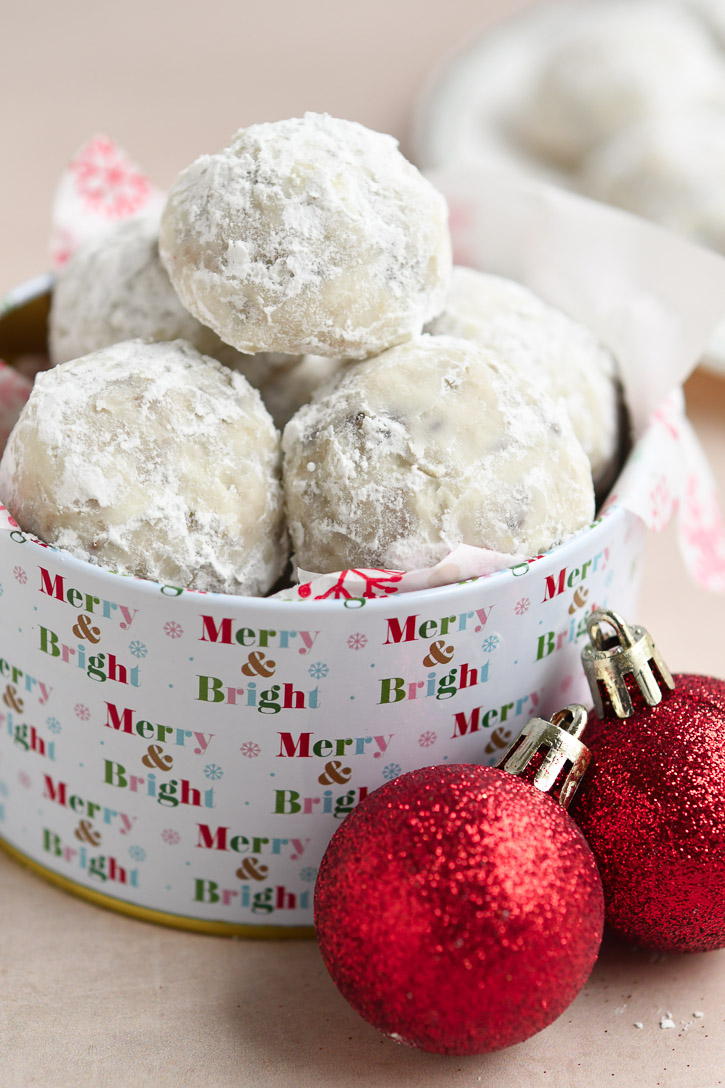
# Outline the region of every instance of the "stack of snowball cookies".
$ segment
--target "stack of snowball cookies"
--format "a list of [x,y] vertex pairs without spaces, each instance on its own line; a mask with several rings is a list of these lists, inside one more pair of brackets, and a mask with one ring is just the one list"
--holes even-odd
[[433,566],[462,543],[520,557],[541,553],[585,526],[616,474],[621,438],[621,399],[615,360],[592,333],[514,282],[467,268],[453,268],[445,198],[401,154],[394,139],[332,116],[309,113],[300,118],[242,128],[224,151],[202,156],[177,177],[160,218],[144,214],[117,224],[78,250],[58,276],[50,316],[51,369],[40,374],[0,462],[0,497],[22,528],[43,541],[110,570],[199,590],[264,596],[278,586],[291,556],[300,569],[318,573],[365,567],[410,570]]

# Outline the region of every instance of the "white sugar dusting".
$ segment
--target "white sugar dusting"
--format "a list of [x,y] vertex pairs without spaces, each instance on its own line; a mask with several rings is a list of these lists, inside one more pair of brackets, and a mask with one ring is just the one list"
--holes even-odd
[[427,328],[431,333],[464,337],[490,348],[546,395],[564,403],[575,433],[591,462],[595,486],[605,489],[613,481],[620,438],[617,369],[614,357],[589,330],[555,308],[548,305],[521,284],[469,268],[455,267],[445,309]]
[[311,353],[362,358],[412,337],[442,309],[451,265],[446,203],[440,193],[401,155],[393,138],[323,114],[308,113],[303,117],[240,129],[229,146],[217,154],[203,156],[181,173],[171,191],[162,221],[160,248],[162,260],[183,303],[199,320],[213,328],[223,340],[244,352]]
[[374,567],[408,570],[434,565],[460,543],[516,554],[537,554],[584,526],[593,516],[594,502],[590,467],[563,408],[544,396],[491,351],[457,338],[422,336],[362,363],[347,368],[332,391],[299,410],[284,430],[283,443],[287,514],[297,562],[304,569],[323,572],[349,568]]
[[258,394],[240,375],[199,354],[186,342],[152,343],[134,339],[41,373],[0,463],[0,496],[24,530],[81,558],[118,571],[186,587],[234,593],[264,594],[278,577],[286,559],[279,465],[279,437]]

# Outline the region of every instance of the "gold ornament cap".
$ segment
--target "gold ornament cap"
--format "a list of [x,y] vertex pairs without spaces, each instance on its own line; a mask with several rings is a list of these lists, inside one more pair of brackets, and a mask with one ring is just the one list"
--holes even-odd
[[[649,706],[657,705],[663,699],[664,689],[672,690],[675,685],[671,674],[647,630],[637,625],[630,625],[614,610],[595,611],[588,617],[587,626],[590,642],[582,651],[581,658],[593,699],[595,711],[599,718],[604,718],[610,708],[618,718],[629,718],[635,711],[627,681],[636,685]],[[614,631],[613,635],[605,636],[602,629],[603,625],[609,625]]]
[[521,778],[536,754],[543,751],[543,758],[532,774],[526,776],[526,780],[542,792],[553,793],[554,786],[568,765],[568,770],[561,784],[556,800],[564,810],[568,807],[592,759],[592,754],[579,738],[583,732],[587,722],[587,709],[579,704],[570,704],[552,715],[551,719],[534,718],[527,723],[520,736],[497,766]]

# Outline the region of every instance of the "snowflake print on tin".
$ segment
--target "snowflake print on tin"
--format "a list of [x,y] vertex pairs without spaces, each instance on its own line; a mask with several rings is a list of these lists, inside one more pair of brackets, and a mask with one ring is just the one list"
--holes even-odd
[[402,769],[400,765],[396,763],[390,763],[384,767],[382,772],[384,779],[391,780],[398,777],[402,773]]
[[164,842],[170,845],[175,845],[179,843],[181,838],[180,834],[174,829],[166,829],[161,832],[161,837]]
[[317,876],[318,870],[316,867],[308,866],[300,870],[299,877],[302,881],[311,883],[315,881]]
[[327,664],[320,662],[310,664],[308,671],[309,675],[314,679],[321,679],[326,677],[329,672],[329,668]]
[[514,610],[517,615],[521,615],[525,614],[528,610],[530,606],[530,598],[522,597],[516,604],[514,607]]
[[18,779],[20,783],[23,787],[27,789],[32,786],[32,782],[30,778],[26,773],[21,771],[18,775]]
[[148,648],[142,641],[134,640],[129,645],[129,650],[132,655],[138,659],[145,658],[148,653]]
[[128,851],[129,855],[134,861],[141,862],[145,860],[146,856],[146,852],[140,845],[132,845]]
[[223,777],[224,771],[218,764],[210,763],[204,767],[203,773],[208,779],[215,780],[219,780]]
[[353,633],[347,640],[347,646],[352,650],[361,650],[366,646],[368,639],[363,633]]
[[91,713],[88,707],[81,703],[79,703],[74,706],[74,712],[80,720],[85,721],[89,720]]
[[242,755],[248,758],[255,758],[259,756],[261,752],[261,747],[257,744],[253,742],[245,742],[240,748]]
[[60,722],[57,718],[53,717],[47,717],[46,724],[50,732],[54,734],[58,734],[62,731],[62,727]]
[[27,581],[27,575],[24,569],[20,566],[15,566],[13,570],[13,574],[16,580],[20,584],[25,584]]
[[432,731],[425,731],[419,736],[418,742],[421,747],[428,747],[434,744],[437,739],[437,734]]
[[164,633],[170,638],[175,639],[181,637],[183,634],[183,629],[180,624],[174,621],[166,622],[163,627]]
[[495,651],[500,641],[499,635],[490,635],[484,639],[481,645],[484,652],[491,653]]

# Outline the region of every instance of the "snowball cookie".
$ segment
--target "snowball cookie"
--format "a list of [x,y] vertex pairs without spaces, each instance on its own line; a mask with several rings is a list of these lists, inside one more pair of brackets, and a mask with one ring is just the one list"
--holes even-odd
[[57,273],[49,319],[49,349],[52,362],[58,364],[125,340],[141,337],[159,341],[184,338],[201,352],[233,366],[240,362],[240,355],[197,321],[182,305],[161,263],[158,252],[159,213],[140,215],[114,223],[99,237],[87,241]]
[[[281,430],[300,407],[308,402],[344,368],[345,360],[337,358],[316,355],[292,356],[275,356],[267,353],[262,355],[238,356],[244,361],[237,368],[258,391],[276,426]],[[269,362],[275,359],[293,360],[289,363]]]
[[83,559],[117,571],[193,589],[262,595],[274,584],[286,561],[281,489],[279,437],[258,395],[240,375],[201,355],[185,342],[155,343],[133,339],[41,373],[0,462],[0,496],[24,530]]
[[461,543],[517,554],[537,554],[587,524],[594,514],[594,498],[589,464],[564,410],[508,366],[496,352],[454,337],[422,336],[367,361],[349,365],[331,393],[300,409],[286,426],[283,437],[285,499],[296,562],[305,570],[321,573],[350,568],[372,567],[414,569],[433,565]]
[[712,110],[703,110],[684,115],[653,119],[623,131],[590,157],[582,174],[582,188],[596,198],[639,214],[710,248],[725,254],[725,114]]
[[662,4],[660,0],[610,2],[582,15],[571,30],[552,47],[534,83],[520,126],[524,136],[537,152],[569,168],[576,167],[582,157],[624,125],[649,117],[698,104],[723,99],[723,71],[716,49],[706,30],[686,10]]
[[442,310],[451,263],[446,204],[441,194],[402,156],[393,137],[370,131],[359,124],[309,112],[303,117],[240,129],[230,146],[217,154],[202,156],[179,176],[171,191],[162,218],[160,246],[162,260],[185,307],[239,351],[366,357],[420,333],[424,323]]
[[620,396],[615,359],[589,330],[539,298],[525,287],[510,280],[464,267],[455,267],[445,311],[427,327],[429,332],[471,339],[492,349],[549,397],[563,400],[575,433],[589,458],[596,488],[599,492],[611,485],[616,474],[620,441]]

